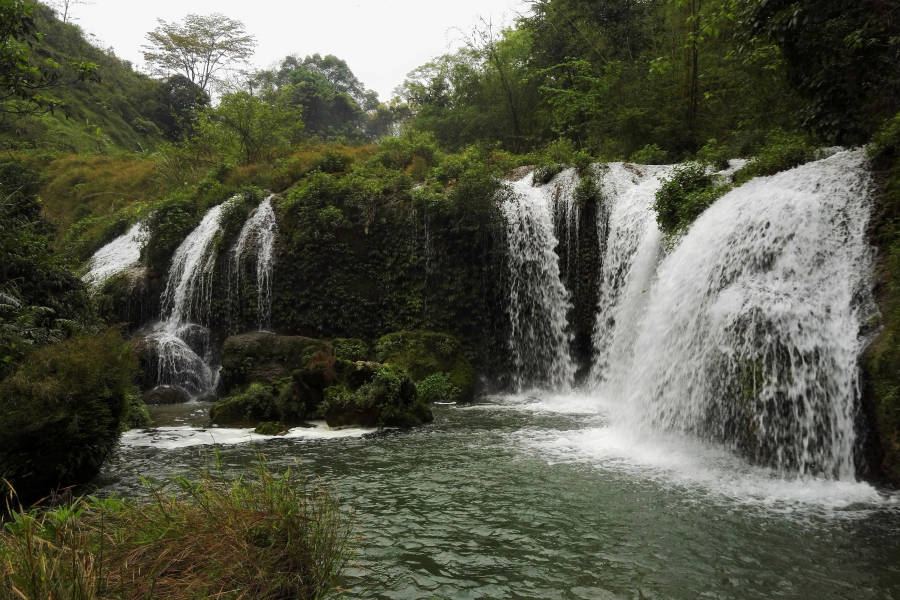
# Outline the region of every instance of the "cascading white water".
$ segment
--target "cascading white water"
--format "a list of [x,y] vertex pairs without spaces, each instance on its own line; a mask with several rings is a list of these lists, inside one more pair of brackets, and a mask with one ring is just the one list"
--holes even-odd
[[530,387],[546,387],[557,390],[570,389],[574,382],[575,366],[570,354],[571,335],[568,330],[567,313],[571,306],[568,292],[560,280],[559,258],[556,252],[558,242],[555,237],[551,201],[547,188],[533,186],[533,176],[529,175],[511,185],[513,191],[503,204],[502,208],[507,222],[509,253],[511,336],[510,343],[515,369],[515,383],[520,390]]
[[258,325],[261,330],[270,324],[271,319],[272,301],[272,279],[274,267],[274,251],[277,232],[277,219],[271,202],[273,195],[263,200],[248,220],[244,224],[232,253],[230,274],[232,279],[230,289],[233,295],[232,304],[239,307],[243,291],[242,276],[248,248],[255,248],[254,263],[257,293],[257,317]]
[[132,226],[128,232],[109,243],[96,252],[90,260],[90,270],[83,278],[85,282],[94,287],[99,287],[107,280],[139,262],[141,248],[145,234],[144,223],[140,222]]
[[227,202],[210,209],[196,229],[182,242],[173,255],[166,287],[162,297],[162,318],[148,338],[155,346],[158,356],[158,385],[178,385],[196,396],[215,389],[217,372],[211,365],[213,357],[208,331],[200,325],[207,317],[216,259],[214,240],[221,231],[220,218]]
[[758,178],[728,193],[702,215],[653,273],[659,241],[649,206],[652,185],[641,183],[621,197],[612,213],[603,296],[618,295],[618,300],[600,306],[607,314],[598,320],[598,343],[607,343],[606,364],[595,369],[594,383],[604,397],[615,398],[616,419],[630,423],[645,438],[659,431],[685,432],[726,444],[782,471],[853,479],[854,418],[858,387],[857,361],[864,344],[859,329],[871,310],[868,281],[872,258],[865,232],[870,213],[865,153],[853,150],[770,177]]
[[671,168],[618,163],[610,163],[600,183],[609,216],[606,222],[598,222],[601,238],[606,235],[606,251],[602,263],[597,319],[594,334],[594,345],[596,357],[591,367],[589,386],[594,388],[608,379],[612,356],[613,365],[619,367],[629,364],[636,332],[633,327],[617,327],[617,324],[633,323],[641,313],[648,297],[646,292],[650,288],[659,258],[662,235],[657,225],[653,206],[656,192],[661,185],[661,178],[671,172]]

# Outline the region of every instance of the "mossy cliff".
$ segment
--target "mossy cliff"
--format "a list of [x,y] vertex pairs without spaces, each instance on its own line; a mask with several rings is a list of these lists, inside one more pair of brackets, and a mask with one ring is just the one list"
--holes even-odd
[[866,440],[864,450],[873,475],[886,477],[895,482],[900,482],[900,115],[887,124],[876,138],[869,152],[873,155],[877,186],[877,203],[871,229],[872,240],[878,251],[876,297],[881,312],[880,322],[871,324],[878,333],[867,350],[862,360],[864,375],[864,403],[861,418],[863,431],[873,423],[876,435]]

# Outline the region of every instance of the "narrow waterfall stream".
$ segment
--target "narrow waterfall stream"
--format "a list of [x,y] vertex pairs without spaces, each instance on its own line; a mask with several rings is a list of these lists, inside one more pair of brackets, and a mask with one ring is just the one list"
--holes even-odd
[[178,247],[172,258],[165,291],[162,296],[162,315],[148,339],[155,346],[158,357],[157,378],[158,385],[176,385],[196,396],[213,391],[216,385],[217,373],[214,352],[208,329],[202,325],[207,317],[216,258],[213,242],[221,230],[220,218],[226,204],[221,204],[210,209],[196,229]]
[[568,330],[567,313],[570,308],[569,293],[561,282],[559,260],[556,250],[558,242],[555,236],[549,188],[533,186],[533,175],[529,175],[512,184],[513,193],[502,207],[508,223],[510,290],[509,302],[512,330],[510,344],[515,370],[514,376],[516,387],[521,390],[533,387],[567,391],[574,384],[575,366],[570,354],[571,335]]
[[84,281],[94,287],[99,287],[107,280],[114,276],[139,263],[141,247],[145,232],[143,222],[138,222],[132,226],[128,232],[104,246],[94,254],[89,263],[89,270],[84,277]]
[[272,282],[274,266],[274,257],[275,241],[278,229],[276,216],[272,204],[272,195],[263,200],[243,226],[231,255],[231,261],[229,273],[229,293],[232,307],[238,311],[243,307],[243,280],[245,264],[250,250],[256,250],[252,254],[256,288],[257,292],[256,297],[257,323],[261,331],[270,324],[272,307]]

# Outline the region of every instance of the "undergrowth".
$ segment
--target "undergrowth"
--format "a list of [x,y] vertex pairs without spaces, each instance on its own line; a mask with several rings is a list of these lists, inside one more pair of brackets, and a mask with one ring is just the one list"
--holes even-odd
[[52,510],[17,510],[0,533],[0,600],[43,599],[65,600],[187,598],[321,599],[339,593],[339,580],[353,552],[352,518],[326,488],[297,477],[290,469],[280,474],[272,473],[262,457],[252,476],[234,476],[224,471],[218,454],[214,469],[202,472],[196,480],[178,476],[168,487],[146,479],[147,500],[136,501],[88,496]]

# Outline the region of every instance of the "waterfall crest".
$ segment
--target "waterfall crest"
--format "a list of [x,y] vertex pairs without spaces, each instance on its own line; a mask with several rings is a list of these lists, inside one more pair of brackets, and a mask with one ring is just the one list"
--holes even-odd
[[273,195],[264,199],[243,226],[231,255],[229,292],[232,296],[231,305],[240,309],[243,297],[243,286],[242,282],[248,250],[254,249],[253,264],[257,293],[256,302],[258,327],[261,330],[270,325],[272,308],[272,281],[274,266],[274,257],[275,241],[278,230],[276,216],[271,202]]
[[89,270],[82,279],[94,288],[99,287],[107,280],[139,262],[141,248],[145,234],[145,228],[143,222],[138,222],[130,228],[128,232],[109,243],[96,252],[90,260]]
[[510,285],[509,294],[509,310],[511,318],[511,332],[510,347],[515,369],[514,378],[516,387],[521,390],[533,387],[546,387],[556,390],[569,390],[574,382],[575,366],[570,354],[572,336],[568,329],[567,314],[571,306],[569,294],[561,280],[550,193],[548,187],[534,187],[532,174],[511,185],[513,191],[503,204],[502,209],[507,222]]
[[700,216],[677,246],[658,263],[660,234],[652,221],[650,182],[640,183],[620,197],[613,211],[596,341],[605,347],[604,359],[595,366],[593,386],[618,406],[616,418],[630,422],[643,437],[658,431],[679,431],[726,444],[759,462],[787,472],[853,479],[854,419],[859,389],[857,361],[864,345],[859,330],[872,311],[868,278],[872,268],[872,253],[865,238],[870,212],[865,151],[849,151],[769,177],[758,178],[728,193]]

